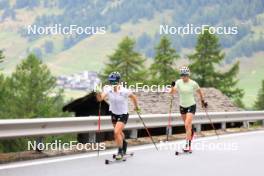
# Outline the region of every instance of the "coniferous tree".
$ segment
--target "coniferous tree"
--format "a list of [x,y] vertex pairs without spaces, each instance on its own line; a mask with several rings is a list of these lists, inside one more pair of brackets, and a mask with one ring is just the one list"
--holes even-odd
[[123,81],[127,82],[129,86],[129,84],[133,84],[137,82],[144,81],[145,70],[144,69],[144,63],[145,59],[141,56],[141,54],[135,51],[134,50],[135,45],[135,41],[128,37],[126,37],[119,43],[118,47],[113,54],[109,56],[109,62],[106,66],[103,72],[102,78],[104,83],[107,77],[111,72],[116,71],[120,72]]
[[6,79],[2,73],[0,73],[0,103],[1,101],[0,106],[0,118],[4,117],[5,115],[4,111],[6,103],[7,93]]
[[257,110],[264,110],[264,79],[262,82],[262,86],[258,93],[258,96],[254,106]]
[[169,39],[166,37],[162,37],[157,47],[155,48],[156,52],[155,56],[154,61],[150,68],[151,82],[153,84],[158,84],[162,85],[172,83],[170,82],[174,80],[178,77],[178,73],[175,68],[175,62],[179,57],[179,55],[177,54],[175,49],[171,47],[171,43]]
[[[0,74],[0,118],[24,118],[47,117],[57,117],[66,115],[62,111],[62,107],[64,103],[63,100],[62,90],[56,90],[56,79],[51,74],[47,66],[42,63],[38,58],[33,55],[29,55],[26,59],[21,62],[16,68],[15,72],[9,77],[5,78]],[[32,138],[22,138],[18,139],[9,139],[0,141],[0,152],[11,152],[22,151],[27,149],[27,142],[30,140],[35,140]]]
[[[4,116],[3,115],[3,110],[5,102],[6,94],[6,80],[3,74],[0,72],[0,103],[1,101],[0,106],[0,117]],[[0,64],[4,61],[4,57],[3,52],[4,51],[0,50]],[[1,67],[0,66],[0,71],[1,71]]]
[[5,57],[4,58],[3,52],[4,51],[0,50],[0,63],[2,63],[3,62]]
[[190,67],[192,73],[192,77],[199,83],[201,87],[214,87],[221,90],[225,94],[230,97],[236,100],[243,97],[243,90],[236,87],[238,80],[236,77],[238,73],[239,69],[239,62],[235,63],[229,70],[225,72],[221,72],[216,70],[215,66],[220,65],[224,59],[225,55],[222,53],[219,42],[217,36],[209,33],[208,29],[205,29],[203,34],[199,34],[197,44],[195,48],[195,53],[188,56],[191,62]]
[[63,99],[62,90],[56,90],[56,79],[52,76],[50,71],[47,66],[40,61],[37,57],[31,54],[17,66],[15,71],[10,78],[7,78],[6,83],[8,88],[7,97],[8,97],[7,104],[5,108],[6,114],[6,118],[10,117],[15,118],[22,118],[45,117],[59,116],[63,115],[61,110],[63,105]]

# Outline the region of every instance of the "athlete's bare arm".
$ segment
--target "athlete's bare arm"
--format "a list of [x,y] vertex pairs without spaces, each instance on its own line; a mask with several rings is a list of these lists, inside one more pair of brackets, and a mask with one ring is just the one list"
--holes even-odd
[[96,93],[96,97],[97,101],[101,102],[101,101],[105,100],[105,99],[107,96],[107,94],[103,92],[99,93]]
[[177,90],[175,86],[171,88],[169,92],[171,94],[176,94],[177,92]]
[[198,90],[197,88],[197,92],[199,96],[201,101],[204,101],[204,95],[200,87]]
[[129,95],[129,97],[131,100],[134,106],[135,110],[139,108],[138,105],[137,96],[133,94]]

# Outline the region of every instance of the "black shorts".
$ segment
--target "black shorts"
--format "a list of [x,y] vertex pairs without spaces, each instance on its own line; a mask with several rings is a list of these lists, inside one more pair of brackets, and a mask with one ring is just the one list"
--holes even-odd
[[195,104],[191,106],[185,108],[185,107],[180,106],[180,113],[182,114],[191,113],[195,114],[196,110],[196,104]]
[[112,113],[111,114],[111,120],[113,125],[114,123],[114,125],[118,122],[124,122],[122,123],[126,124],[129,116],[129,114],[123,114],[119,115]]

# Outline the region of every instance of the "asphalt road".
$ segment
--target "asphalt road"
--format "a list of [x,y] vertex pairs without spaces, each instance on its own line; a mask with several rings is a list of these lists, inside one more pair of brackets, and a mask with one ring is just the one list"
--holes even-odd
[[135,152],[135,157],[129,158],[126,162],[122,162],[109,165],[104,164],[105,159],[111,158],[110,152],[111,154],[115,151],[105,151],[98,159],[95,154],[82,154],[52,158],[42,159],[31,161],[18,162],[9,164],[0,165],[0,176],[78,176],[91,175],[96,176],[111,175],[129,176],[138,175],[136,176],[147,175],[155,176],[180,175],[191,175],[195,176],[200,175],[207,176],[211,175],[216,176],[236,175],[240,176],[255,175],[253,176],[264,175],[264,131],[257,131],[255,132],[251,132],[228,135],[220,136],[220,138],[212,137],[200,138],[195,140],[194,150],[192,154],[175,156],[175,148],[184,143],[184,141],[171,142],[167,144],[163,144],[159,145],[161,150],[158,153],[152,145],[147,145],[139,147],[129,148]]

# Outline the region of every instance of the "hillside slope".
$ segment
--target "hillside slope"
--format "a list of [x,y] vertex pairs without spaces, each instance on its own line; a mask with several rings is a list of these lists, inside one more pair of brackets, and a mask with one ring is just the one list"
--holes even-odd
[[[162,2],[157,0],[145,1],[138,0],[128,1],[120,0],[110,1],[106,0],[85,2],[79,1],[55,0],[53,1],[5,0],[0,2],[0,49],[4,51],[6,59],[2,66],[4,73],[9,74],[14,70],[16,65],[31,52],[39,54],[44,63],[48,65],[54,75],[70,74],[87,70],[100,72],[103,68],[108,58],[107,56],[113,53],[119,42],[126,36],[132,37],[136,40],[145,35],[149,38],[149,42],[136,45],[144,56],[149,49],[153,50],[159,39],[159,24],[184,25],[188,23],[201,24],[207,23],[214,25],[238,25],[241,30],[241,34],[235,37],[225,36],[220,36],[224,50],[227,51],[227,58],[232,60],[237,59],[241,61],[241,67],[239,75],[239,87],[243,88],[246,94],[244,100],[247,106],[251,106],[255,100],[261,81],[264,77],[263,69],[264,63],[264,50],[262,44],[264,40],[264,9],[262,1],[253,0],[249,2],[244,0],[233,1],[229,4],[225,2],[206,0],[202,3],[195,1],[180,1],[182,0]],[[65,49],[65,36],[61,35],[45,35],[37,37],[33,39],[28,36],[21,35],[28,25],[35,24],[41,24],[45,25],[57,22],[64,24],[76,23],[82,25],[94,24],[92,25],[105,24],[108,28],[106,34],[102,35],[85,36],[80,39],[72,38],[75,40]],[[192,52],[195,45],[196,36],[174,36],[171,36],[173,46],[184,56],[190,52]],[[52,43],[52,52],[46,52],[46,46],[48,42]],[[73,95],[78,96],[79,94],[74,91],[72,94],[67,92],[70,97]],[[152,58],[148,58],[148,63],[152,62]]]

